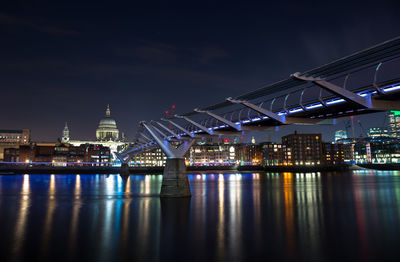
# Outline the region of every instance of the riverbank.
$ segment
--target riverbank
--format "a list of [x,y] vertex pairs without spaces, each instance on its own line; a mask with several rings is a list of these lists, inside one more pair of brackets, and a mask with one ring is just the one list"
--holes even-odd
[[[261,166],[216,166],[212,167],[206,166],[193,166],[187,167],[187,172],[190,173],[196,172],[209,173],[236,172],[311,172],[334,171],[344,171],[352,169],[357,169],[357,167],[350,165],[334,165],[332,166],[269,166],[265,167]],[[121,167],[39,167],[17,166],[0,166],[0,174],[6,175],[19,174],[117,174],[122,173]],[[163,174],[163,167],[129,167],[129,174]]]
[[392,163],[390,164],[358,164],[358,166],[365,168],[377,170],[400,170],[400,163]]

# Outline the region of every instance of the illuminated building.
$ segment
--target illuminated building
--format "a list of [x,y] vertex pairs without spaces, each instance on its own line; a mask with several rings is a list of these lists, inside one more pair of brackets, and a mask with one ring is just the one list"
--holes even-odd
[[367,133],[368,137],[372,138],[383,137],[389,137],[389,134],[387,129],[386,128],[376,127],[371,127],[370,129],[369,127]]
[[354,144],[354,156],[353,161],[356,163],[373,163],[377,164],[394,163],[400,163],[400,143],[397,139],[389,138],[381,138],[379,139],[372,139],[368,141],[360,142]]
[[347,133],[345,130],[337,130],[335,133],[335,142],[339,142],[337,141],[340,140],[347,139],[348,138]]
[[0,130],[0,160],[4,160],[4,149],[9,148],[17,148],[21,145],[26,145],[30,143],[30,130],[28,129],[23,129],[19,130]]
[[233,145],[225,144],[200,144],[194,145],[190,148],[187,158],[189,159],[189,164],[195,166],[210,166],[229,165],[233,165],[235,162],[235,148]]
[[5,149],[4,150],[3,161],[6,162],[19,162],[19,149],[17,148],[7,148]]
[[353,142],[350,142],[346,143],[341,143],[342,145],[342,149],[344,153],[344,162],[347,163],[355,163],[354,158],[355,160],[354,153],[355,147],[355,143]]
[[258,145],[251,143],[253,144],[237,144],[236,147],[236,162],[240,165],[261,165],[262,163],[263,158],[262,145]]
[[[233,145],[223,144],[208,144],[201,141],[197,144],[192,146],[189,151],[185,158],[186,165],[195,166],[214,166],[231,165],[235,164],[235,148]],[[160,166],[164,166],[166,161],[166,157],[160,148],[152,148],[154,149],[145,152],[141,152],[134,155],[130,164],[132,166],[146,166],[151,167]]]
[[28,163],[36,165],[43,165],[62,166],[73,165],[96,166],[107,166],[110,164],[111,154],[109,148],[98,145],[85,144],[78,146],[73,146],[69,144],[41,142],[43,143],[32,143],[29,145],[22,145],[17,149],[6,149],[5,159],[9,160],[6,162],[13,162]]
[[70,135],[70,131],[66,123],[63,130],[62,135],[61,141],[75,146],[85,145],[86,144],[97,145],[110,148],[112,162],[117,160],[115,153],[121,151],[121,149],[128,146],[128,144],[125,140],[124,136],[119,137],[119,131],[117,128],[116,121],[111,118],[111,114],[109,105],[107,105],[105,117],[99,121],[99,125],[96,131],[96,141],[84,140],[71,140]]
[[323,161],[322,153],[322,149],[321,134],[298,134],[296,132],[293,134],[282,137],[282,144],[286,146],[286,148],[291,148],[290,154],[291,158],[287,160],[290,164],[297,165],[320,165]]
[[[289,135],[292,137],[291,141],[287,138],[282,140],[288,144],[277,144],[269,142],[262,144],[263,158],[263,166],[297,165],[318,165],[322,164],[327,165],[335,165],[344,163],[344,147],[348,145],[341,144],[325,143],[320,143],[320,134],[304,134],[300,136]],[[319,153],[319,155],[310,153],[311,149]],[[315,135],[319,136],[319,139],[316,139]]]
[[390,137],[400,139],[400,111],[390,111],[388,115],[389,123],[388,130]]
[[278,144],[270,142],[266,142],[261,145],[262,152],[263,162],[262,161],[263,166],[273,166],[284,165],[288,165],[288,159],[291,160],[291,155],[290,148],[286,148],[286,146],[281,144]]
[[328,165],[332,165],[343,164],[344,162],[345,157],[345,153],[344,149],[345,145],[343,144],[327,143],[323,143],[323,157],[322,157],[324,164]]
[[160,148],[155,148],[152,150],[135,154],[131,161],[131,165],[140,167],[140,166],[144,167],[147,166],[151,167],[160,166],[164,166],[166,161],[166,157],[165,155]]

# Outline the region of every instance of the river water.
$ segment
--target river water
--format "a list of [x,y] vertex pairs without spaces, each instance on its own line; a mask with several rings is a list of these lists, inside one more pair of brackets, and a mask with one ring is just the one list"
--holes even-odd
[[400,171],[354,171],[346,173],[257,173],[225,174],[197,174],[189,175],[192,197],[185,199],[162,199],[158,197],[162,180],[160,175],[132,175],[124,179],[117,175],[28,175],[0,176],[0,251],[1,261],[227,261],[266,261],[400,261]]

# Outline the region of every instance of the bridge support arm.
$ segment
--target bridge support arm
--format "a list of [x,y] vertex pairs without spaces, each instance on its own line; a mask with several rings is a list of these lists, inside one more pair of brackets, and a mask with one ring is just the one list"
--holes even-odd
[[229,97],[226,100],[232,103],[239,104],[241,104],[255,111],[279,122],[285,124],[286,122],[285,116],[283,114],[282,116],[275,113],[271,111],[265,109],[246,101],[235,100]]
[[144,145],[145,145],[151,141],[148,141],[141,137],[140,136],[137,140],[138,143]]
[[153,131],[154,126],[150,126],[145,122],[140,122],[143,126],[148,132],[168,158],[184,158],[185,155],[195,140],[193,139],[189,141],[185,140],[177,147],[176,147],[164,139],[164,140],[157,135],[155,131]]
[[141,125],[148,131],[151,136],[160,147],[167,157],[172,158],[174,156],[169,145],[168,141],[164,140],[157,135],[154,130],[153,131],[154,126],[150,127],[147,123],[143,122],[141,122]]
[[350,91],[335,85],[324,80],[319,78],[301,76],[300,73],[296,73],[291,76],[299,80],[305,81],[309,81],[330,92],[340,97],[349,102],[365,108],[377,110],[400,110],[400,105],[397,101],[385,100],[376,99],[370,95],[363,97]]
[[131,160],[134,154],[137,154],[135,153],[141,149],[136,148],[132,148],[120,153],[115,153],[116,157],[122,162],[120,163],[127,165]]
[[355,104],[364,108],[372,108],[372,105],[369,99],[368,99],[343,88],[328,82],[320,78],[301,76],[299,72],[292,74],[293,78],[303,81],[311,82],[320,87],[342,98],[348,102]]
[[199,109],[194,109],[194,111],[200,113],[204,113],[210,116],[235,129],[238,131],[242,131],[241,125],[239,124],[234,123],[218,115],[208,111],[203,111]]
[[177,138],[178,139],[180,139],[180,136],[167,127],[161,123],[157,121],[153,121],[156,123],[169,133],[173,136]]
[[200,129],[210,135],[213,135],[213,131],[204,126],[203,126],[192,120],[187,117],[183,116],[175,115],[176,118],[181,118],[192,124]]
[[158,128],[156,127],[152,124],[151,127],[163,137],[163,139],[168,139],[168,136]]
[[161,120],[166,121],[173,125],[180,130],[189,136],[193,138],[194,136],[194,134],[193,134],[186,129],[172,121],[171,120],[162,118]]
[[140,133],[140,137],[141,135],[143,139],[144,138],[146,142],[151,142],[152,140],[147,136],[141,132]]

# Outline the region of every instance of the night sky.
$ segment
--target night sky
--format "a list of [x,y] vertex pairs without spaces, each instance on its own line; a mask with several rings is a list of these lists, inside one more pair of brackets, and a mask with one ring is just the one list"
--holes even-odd
[[[400,5],[397,0],[392,2],[380,1],[318,1],[307,3],[279,1],[244,1],[240,3],[215,1],[186,1],[179,4],[172,4],[168,1],[152,2],[146,6],[137,4],[128,5],[111,1],[86,3],[70,1],[40,1],[40,4],[21,1],[9,1],[0,5],[0,129],[31,128],[34,141],[55,141],[61,134],[65,120],[69,123],[72,139],[94,139],[98,121],[104,116],[106,105],[110,103],[112,116],[116,119],[119,128],[128,138],[132,138],[140,120],[159,119],[167,108],[174,104],[178,113],[190,111],[194,108],[209,105],[222,100],[229,96],[236,96],[287,77],[292,73],[307,70],[400,35]],[[325,140],[331,140],[335,129],[343,129],[343,123],[334,127],[324,128],[306,127],[290,127],[283,129],[279,133],[269,132],[274,140],[296,129],[301,132],[322,131]],[[361,120],[365,127],[382,125],[382,113],[355,118]],[[266,133],[256,134],[258,141],[266,138]]]

